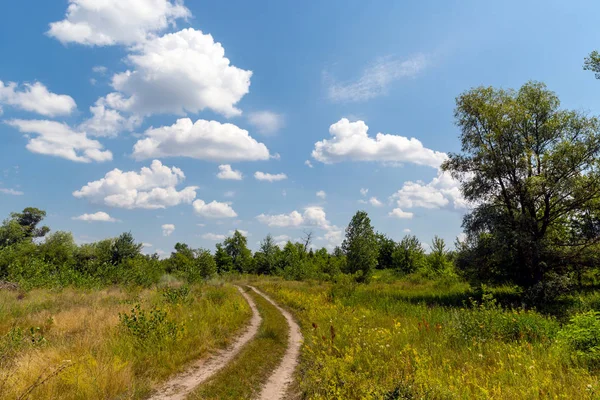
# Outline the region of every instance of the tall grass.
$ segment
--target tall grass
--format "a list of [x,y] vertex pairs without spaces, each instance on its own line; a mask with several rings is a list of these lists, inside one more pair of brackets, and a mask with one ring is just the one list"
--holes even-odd
[[[69,288],[56,291],[39,289],[19,293],[0,291],[0,398],[14,398],[63,399],[143,398],[159,382],[185,367],[187,363],[203,356],[211,349],[226,346],[251,317],[251,310],[235,288],[228,285],[196,285],[175,294],[165,289],[133,289],[111,288],[100,290],[85,290]],[[174,335],[167,334],[169,325],[175,326],[178,333]],[[150,315],[160,316],[153,319]],[[147,317],[144,323],[142,315]]]
[[299,319],[305,336],[298,381],[305,399],[403,399],[407,398],[472,399],[596,398],[600,392],[599,378],[587,369],[572,363],[557,344],[556,337],[561,325],[555,320],[535,312],[518,309],[504,309],[489,295],[483,295],[483,300],[469,300],[467,288],[459,283],[412,282],[378,283],[357,286],[349,283],[327,284],[265,280],[255,284],[283,304],[291,308]]

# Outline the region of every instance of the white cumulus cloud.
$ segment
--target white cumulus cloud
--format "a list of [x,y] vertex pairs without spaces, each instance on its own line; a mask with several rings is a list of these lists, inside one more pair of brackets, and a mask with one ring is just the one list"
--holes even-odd
[[399,208],[394,208],[389,214],[389,216],[395,217],[401,219],[412,219],[413,217],[413,213],[409,212],[406,212]]
[[191,204],[196,196],[196,186],[189,186],[178,192],[176,188],[186,177],[180,168],[164,166],[159,160],[154,160],[149,168],[144,166],[139,172],[133,171],[124,172],[118,169],[112,170],[99,180],[90,182],[72,194],[78,198],[87,198],[92,202],[114,207],[130,209],[138,208],[149,209],[159,209],[174,206],[183,203]]
[[221,234],[209,233],[207,233],[200,236],[204,239],[214,241],[221,241],[227,238],[226,237],[226,236]]
[[313,166],[310,160],[305,160],[304,164],[310,168],[313,168]]
[[283,173],[273,174],[256,171],[254,175],[255,179],[262,181],[266,181],[271,182],[279,181],[287,179],[287,175]]
[[77,220],[89,222],[116,222],[120,221],[112,217],[107,213],[105,212],[100,211],[95,213],[91,214],[86,213],[76,217],[71,218],[74,220]]
[[316,191],[316,196],[322,199],[325,199],[326,197],[327,196],[325,191],[321,190],[317,192]]
[[170,236],[175,230],[175,225],[173,224],[163,224],[161,227],[163,236],[168,237],[166,236]]
[[460,183],[452,178],[449,174],[438,170],[438,175],[427,184],[421,181],[414,182],[410,181],[405,182],[401,189],[392,195],[390,199],[396,201],[398,207],[407,209],[414,208],[424,208],[433,209],[447,207],[451,205],[455,209],[464,209],[469,206],[463,197],[460,188]]
[[255,112],[249,113],[248,118],[248,122],[255,127],[256,127],[258,132],[265,135],[272,135],[278,132],[284,125],[284,119],[283,115],[279,114],[269,111],[259,111]]
[[145,133],[145,137],[134,144],[133,155],[138,160],[157,157],[187,157],[210,161],[252,161],[269,159],[269,151],[265,145],[258,142],[249,135],[247,131],[228,123],[222,124],[216,121],[197,120],[194,124],[189,118],[181,118],[174,125],[157,128],[150,128]]
[[382,58],[366,69],[358,80],[341,83],[336,81],[330,75],[326,74],[325,77],[329,82],[328,93],[330,100],[337,102],[352,102],[368,100],[386,93],[389,86],[395,81],[400,79],[413,77],[420,73],[427,65],[427,59],[422,53],[405,60],[396,60],[389,58]]
[[229,204],[215,201],[209,202],[211,203],[206,203],[202,200],[197,200],[193,202],[193,207],[196,214],[203,217],[210,218],[233,218],[237,216],[237,214]]
[[112,160],[112,152],[103,149],[103,145],[99,142],[88,138],[85,132],[79,132],[72,129],[66,124],[48,120],[23,120],[16,119],[7,121],[8,124],[18,129],[22,133],[38,135],[31,137],[28,136],[28,143],[26,147],[30,152],[55,156],[78,162],[88,163],[93,161],[100,162],[108,161]]
[[38,82],[31,84],[25,83],[21,89],[15,82],[9,82],[5,84],[0,80],[0,105],[8,105],[23,110],[37,113],[49,117],[63,116],[71,114],[76,108],[76,104],[73,98],[67,95],[61,95],[50,92],[42,83]]
[[190,12],[180,1],[158,0],[70,0],[65,19],[50,24],[49,35],[64,43],[76,43],[84,45],[94,45],[101,46],[119,44],[127,45],[146,40],[150,34],[159,32],[174,24],[175,20],[191,16]]
[[249,90],[252,72],[231,65],[221,44],[214,41],[212,36],[193,29],[185,29],[180,31],[153,38],[144,42],[133,48],[133,53],[128,55],[127,60],[133,69],[113,75],[111,86],[117,91],[106,96],[107,104],[115,109],[141,115],[164,113],[172,114],[197,113],[205,109],[209,109],[228,117],[240,115],[242,111],[234,107]]
[[232,169],[231,165],[227,164],[223,165],[219,165],[219,172],[216,176],[220,179],[227,180],[242,180],[242,175],[241,171]]
[[369,200],[369,202],[372,206],[376,207],[380,207],[384,204],[375,197],[371,197]]
[[85,131],[90,135],[104,137],[114,137],[123,131],[131,131],[140,126],[142,122],[142,118],[136,115],[124,116],[118,111],[107,107],[106,102],[104,98],[100,98],[90,109],[92,117],[83,122],[79,127],[81,130]]
[[373,138],[368,136],[368,126],[362,121],[350,122],[347,118],[343,118],[330,126],[329,131],[332,137],[315,143],[315,147],[312,153],[312,157],[317,160],[328,164],[346,161],[369,161],[403,163],[407,162],[437,168],[448,156],[444,153],[425,148],[421,142],[415,138],[409,138],[397,135],[379,133]]

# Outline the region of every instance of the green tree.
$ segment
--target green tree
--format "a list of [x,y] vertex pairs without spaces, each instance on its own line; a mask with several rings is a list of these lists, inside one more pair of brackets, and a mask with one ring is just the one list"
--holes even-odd
[[142,244],[135,243],[135,240],[131,232],[125,232],[115,239],[111,247],[111,251],[112,255],[111,260],[112,264],[116,266],[128,259],[132,259],[141,254]]
[[435,272],[440,272],[451,268],[452,264],[449,257],[449,252],[446,245],[444,240],[436,235],[433,239],[431,247],[431,252],[427,255],[427,260],[429,268]]
[[236,230],[233,235],[224,241],[224,247],[225,251],[232,261],[233,269],[241,273],[245,273],[252,272],[252,253],[247,247],[247,241],[246,237]]
[[280,250],[278,246],[276,245],[274,240],[269,233],[263,240],[260,245],[260,250],[255,253],[255,258],[256,272],[260,274],[274,274]]
[[600,80],[600,53],[597,51],[592,51],[589,56],[585,58],[584,65],[584,70],[589,70],[595,73],[595,77]]
[[392,265],[397,271],[406,274],[415,272],[423,266],[424,255],[424,251],[420,241],[415,235],[406,235],[397,246],[396,246],[392,255]]
[[369,282],[372,271],[377,265],[378,250],[377,239],[368,214],[364,211],[358,211],[352,218],[346,230],[346,237],[342,244],[342,248],[346,256],[346,265],[348,272],[355,275],[358,282]]
[[206,279],[210,278],[217,272],[217,268],[216,263],[214,258],[211,254],[209,250],[203,249],[201,248],[194,251],[195,255],[196,261],[195,265],[197,272],[201,278]]
[[377,261],[377,269],[388,269],[393,267],[392,255],[396,247],[396,243],[391,239],[384,234],[378,233],[377,232],[376,236],[378,244],[378,249],[379,249]]
[[541,284],[547,272],[560,270],[566,263],[575,262],[578,251],[598,241],[600,178],[598,157],[600,153],[600,125],[597,118],[591,118],[574,111],[560,109],[559,98],[542,83],[528,82],[517,91],[480,87],[463,93],[456,99],[455,120],[461,131],[462,153],[451,154],[441,167],[461,183],[462,195],[475,206],[465,217],[463,223],[467,237],[468,252],[462,254],[460,264],[478,278],[502,280],[509,280],[525,287]]
[[45,236],[50,230],[47,226],[38,227],[39,223],[45,218],[46,212],[37,208],[27,207],[20,213],[11,213],[10,219],[5,220],[0,228],[0,249],[17,243],[23,240],[29,240]]
[[233,269],[233,260],[231,256],[227,253],[223,244],[219,243],[216,245],[216,249],[214,257],[215,263],[216,263],[217,273],[222,274],[222,273],[231,272]]

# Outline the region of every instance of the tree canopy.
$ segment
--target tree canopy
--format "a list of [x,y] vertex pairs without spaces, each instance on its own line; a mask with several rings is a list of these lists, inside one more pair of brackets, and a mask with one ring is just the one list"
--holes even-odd
[[600,125],[597,118],[585,116],[575,111],[561,109],[559,98],[542,83],[528,82],[517,91],[480,87],[467,91],[456,99],[455,120],[461,131],[462,153],[451,154],[441,168],[460,181],[463,195],[473,207],[463,220],[469,252],[464,255],[470,260],[465,263],[479,278],[509,280],[528,288],[541,282],[547,273],[582,261],[578,259],[583,249],[598,242],[600,231],[599,207],[600,181],[599,161],[600,149]]

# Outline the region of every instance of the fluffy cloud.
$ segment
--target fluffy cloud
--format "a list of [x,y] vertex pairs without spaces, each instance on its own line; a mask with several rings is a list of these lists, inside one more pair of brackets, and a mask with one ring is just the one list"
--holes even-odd
[[265,145],[258,142],[249,135],[247,131],[228,123],[224,124],[214,121],[198,120],[194,123],[188,118],[178,119],[174,125],[148,129],[145,133],[145,137],[134,144],[133,155],[138,160],[156,157],[171,157],[180,156],[212,161],[246,161],[269,160],[269,151]]
[[371,197],[369,200],[369,202],[372,206],[376,207],[380,207],[384,204],[375,197]]
[[399,208],[396,208],[394,209],[387,215],[401,219],[412,219],[413,217],[413,213],[404,211]]
[[176,19],[189,17],[192,13],[179,1],[172,2],[168,0],[104,0],[100,1],[86,0],[70,0],[64,20],[51,23],[48,34],[64,43],[73,43],[101,46],[119,44],[131,44],[145,40],[149,34],[159,32],[174,24]]
[[203,217],[210,218],[233,218],[237,216],[237,214],[229,204],[213,201],[210,203],[206,203],[202,200],[197,200],[193,202],[193,207],[196,214]]
[[261,111],[259,112],[253,112],[248,115],[248,122],[255,127],[256,127],[258,132],[265,135],[270,135],[274,134],[282,128],[284,124],[284,119],[282,115],[269,111]]
[[360,192],[362,196],[366,196],[368,193],[369,189],[367,188],[362,188],[361,187]]
[[30,138],[26,147],[30,152],[55,156],[78,162],[88,163],[93,161],[100,162],[112,160],[112,153],[107,150],[103,150],[103,146],[100,142],[88,138],[86,133],[75,131],[65,124],[54,121],[44,120],[20,120],[17,119],[6,122],[10,125],[15,127],[23,133],[38,135]]
[[316,193],[316,196],[322,199],[325,199],[326,197],[326,192],[322,190],[321,190]]
[[221,241],[227,238],[226,237],[226,236],[221,234],[209,233],[207,233],[200,236],[204,239],[214,241]]
[[117,92],[106,96],[107,104],[120,111],[127,111],[134,114],[145,115],[160,113],[182,114],[187,113],[197,113],[207,108],[228,117],[240,115],[241,111],[234,106],[249,92],[250,80],[252,72],[240,69],[230,64],[220,43],[214,41],[212,36],[193,29],[185,29],[181,31],[150,39],[133,48],[134,53],[128,56],[127,61],[134,69],[113,75],[112,86]]
[[461,194],[459,182],[455,180],[447,173],[439,171],[437,176],[431,182],[427,184],[421,181],[414,182],[410,181],[405,182],[401,189],[392,195],[390,199],[395,201],[399,208],[424,208],[433,209],[446,207],[452,205],[454,209],[463,209],[469,207]]
[[180,168],[164,166],[159,160],[154,160],[149,168],[144,166],[139,172],[131,171],[125,172],[115,169],[107,173],[104,178],[89,183],[73,193],[76,198],[86,198],[93,202],[115,207],[131,209],[137,208],[150,209],[157,209],[175,206],[182,203],[192,203],[196,195],[197,186],[189,186],[178,192],[175,187],[185,179],[184,172]]
[[219,165],[219,172],[216,176],[220,179],[227,180],[242,180],[242,175],[241,171],[232,169],[231,165],[226,164],[224,165]]
[[83,214],[79,216],[75,217],[71,219],[89,222],[118,222],[118,220],[110,216],[108,213],[100,211],[92,214]]
[[307,160],[303,163],[310,168],[313,168],[313,166],[310,160]]
[[31,84],[24,84],[23,90],[19,90],[17,83],[9,82],[5,84],[0,80],[0,104],[12,106],[23,110],[37,113],[49,117],[63,116],[71,114],[76,108],[76,104],[73,98],[67,95],[61,95],[50,92],[44,85],[38,82]]
[[[343,234],[342,230],[328,221],[324,209],[321,207],[314,206],[305,208],[302,214],[295,210],[288,214],[269,215],[265,214],[259,214],[256,218],[259,222],[270,227],[299,227],[303,226],[308,227],[316,227],[325,230],[324,238],[328,241],[330,247],[337,245],[341,242]],[[278,245],[284,245],[290,238],[286,235],[274,238]]]
[[413,77],[423,70],[427,65],[427,61],[424,55],[420,54],[403,61],[386,58],[381,59],[365,70],[360,78],[353,82],[338,83],[327,74],[324,76],[329,82],[328,92],[329,98],[333,101],[340,102],[363,101],[385,94],[389,85],[393,82],[402,78],[408,78]]
[[266,173],[258,171],[254,174],[255,179],[262,181],[266,181],[270,182],[279,181],[287,179],[287,175],[283,173],[275,174]]
[[163,236],[168,237],[166,236],[170,236],[175,230],[175,225],[173,224],[163,224],[161,227]]
[[412,229],[407,228],[403,229],[403,232],[405,233],[409,233],[412,231],[410,230]]
[[19,191],[9,188],[0,188],[0,193],[6,194],[9,195],[19,196],[25,194],[21,191]]
[[142,122],[142,118],[136,115],[124,116],[119,112],[106,106],[105,100],[101,98],[94,105],[90,107],[91,117],[79,126],[80,130],[86,131],[89,134],[95,136],[114,137],[123,131],[131,131],[140,126]]
[[345,161],[372,161],[401,163],[408,162],[437,168],[448,156],[444,153],[425,148],[419,140],[396,135],[379,133],[373,138],[368,136],[368,126],[362,121],[352,122],[344,118],[329,127],[332,139],[325,139],[316,143],[312,154],[313,158],[324,163],[333,163]]

